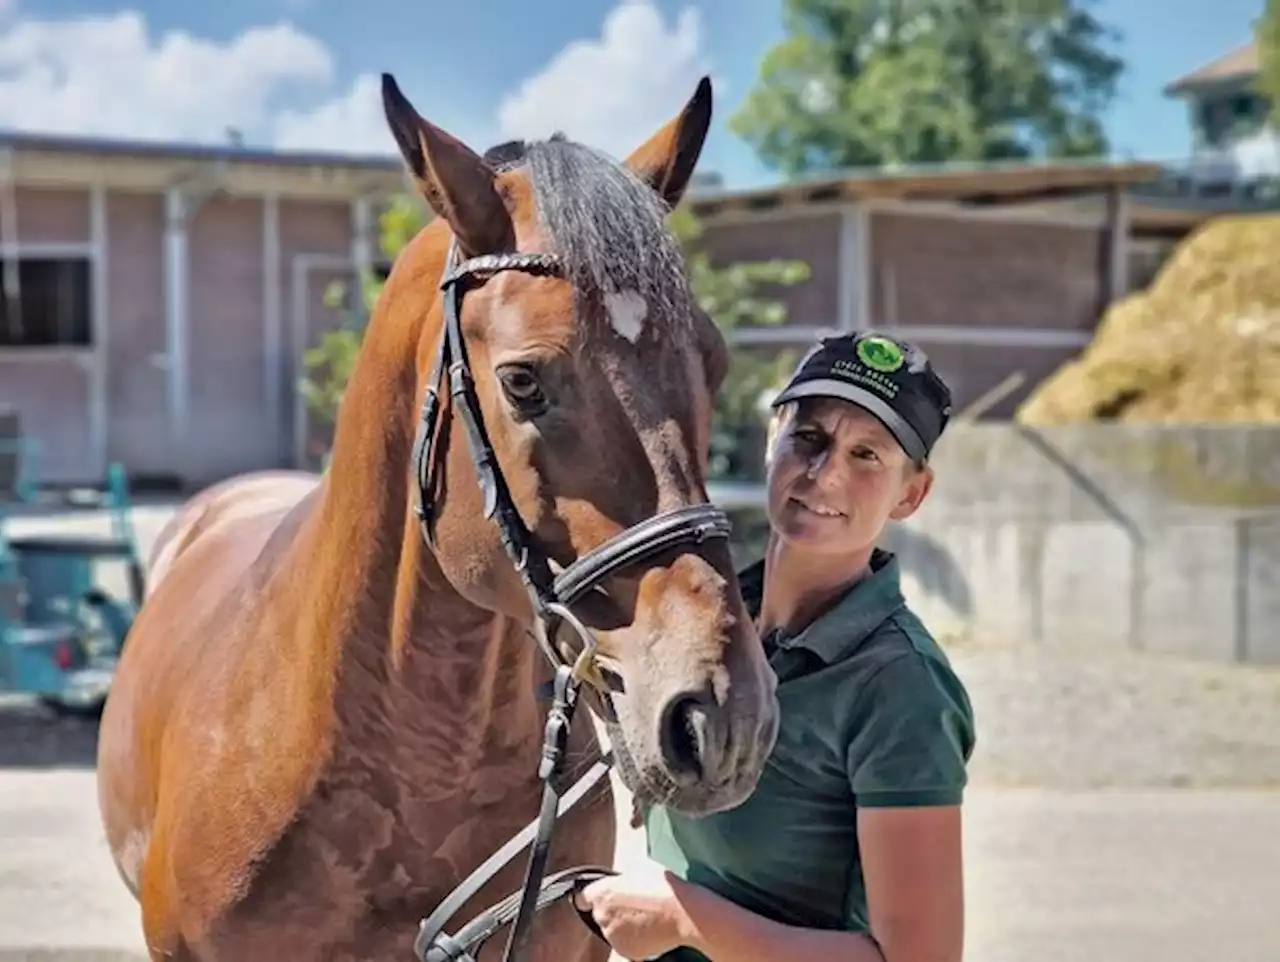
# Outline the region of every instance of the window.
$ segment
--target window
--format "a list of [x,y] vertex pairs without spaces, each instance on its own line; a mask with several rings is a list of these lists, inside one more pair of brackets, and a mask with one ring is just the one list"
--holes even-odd
[[64,258],[20,257],[0,262],[0,348],[51,347],[88,347],[92,344],[90,282],[91,265],[88,257]]
[[1198,105],[1197,116],[1200,139],[1206,147],[1215,148],[1221,146],[1231,120],[1229,104],[1221,98],[1204,100]]
[[1231,101],[1231,110],[1234,117],[1240,120],[1252,121],[1262,119],[1266,112],[1265,107],[1260,97],[1251,93],[1241,93],[1233,97]]

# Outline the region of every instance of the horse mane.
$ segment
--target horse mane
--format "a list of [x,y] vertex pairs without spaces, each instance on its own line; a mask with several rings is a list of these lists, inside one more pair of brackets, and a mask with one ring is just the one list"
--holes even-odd
[[[503,173],[520,167],[525,162],[529,142],[522,139],[514,139],[497,144],[485,151],[482,160],[497,173]],[[552,140],[565,140],[563,133],[557,132],[551,135]]]
[[580,304],[593,302],[612,293],[634,292],[643,298],[652,317],[661,319],[666,331],[674,324],[687,324],[692,315],[693,295],[687,279],[683,252],[666,224],[669,211],[659,195],[633,171],[604,152],[569,139],[559,132],[544,141],[510,140],[487,149],[483,158],[498,174],[522,168],[528,172],[541,228],[566,265],[566,273],[578,293]]

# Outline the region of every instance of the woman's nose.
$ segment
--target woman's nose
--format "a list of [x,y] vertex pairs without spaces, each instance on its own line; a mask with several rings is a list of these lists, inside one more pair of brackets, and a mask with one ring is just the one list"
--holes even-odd
[[838,471],[834,464],[829,451],[825,451],[810,459],[808,473],[809,479],[820,484],[827,484],[838,483]]

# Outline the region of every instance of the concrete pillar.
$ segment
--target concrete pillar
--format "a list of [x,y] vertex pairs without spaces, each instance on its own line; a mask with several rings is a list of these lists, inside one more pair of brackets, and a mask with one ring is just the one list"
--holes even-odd
[[273,464],[281,464],[286,457],[285,426],[283,421],[284,379],[282,284],[282,268],[280,238],[279,201],[277,195],[269,194],[263,198],[263,377],[265,405],[264,420],[271,434],[270,449]]
[[164,275],[167,353],[166,364],[169,417],[174,468],[179,477],[185,478],[188,431],[189,282],[188,227],[189,206],[187,197],[182,187],[172,186],[165,193],[165,236]]
[[1129,258],[1131,225],[1129,197],[1126,188],[1119,186],[1112,186],[1107,193],[1106,213],[1108,256],[1105,287],[1108,304],[1129,294]]

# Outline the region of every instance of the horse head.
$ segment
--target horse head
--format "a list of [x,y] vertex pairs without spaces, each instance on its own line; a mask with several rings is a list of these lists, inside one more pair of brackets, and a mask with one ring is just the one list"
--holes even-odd
[[413,182],[437,217],[401,254],[386,285],[383,309],[425,318],[415,348],[418,396],[425,400],[417,447],[414,509],[444,577],[469,603],[524,624],[553,660],[571,663],[580,644],[594,646],[592,701],[607,725],[621,776],[638,798],[697,814],[735,806],[753,789],[777,732],[775,679],[740,595],[725,533],[708,501],[705,481],[713,398],[728,368],[726,343],[689,288],[680,249],[665,220],[689,183],[709,127],[711,87],[705,78],[685,108],[622,162],[558,135],[544,142],[506,144],[482,156],[419,115],[390,77],[383,77],[385,114]]

